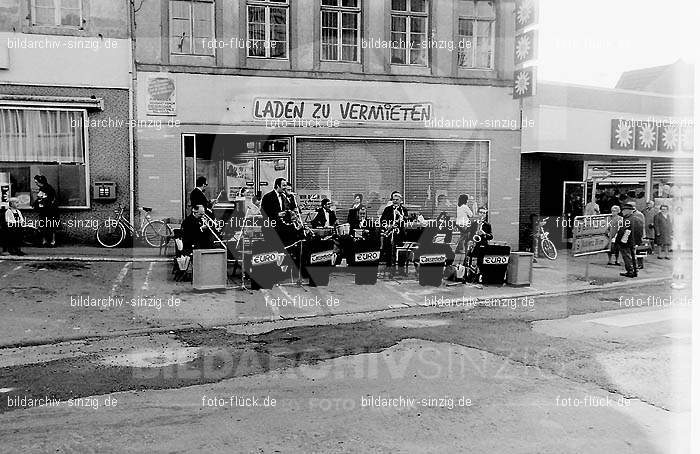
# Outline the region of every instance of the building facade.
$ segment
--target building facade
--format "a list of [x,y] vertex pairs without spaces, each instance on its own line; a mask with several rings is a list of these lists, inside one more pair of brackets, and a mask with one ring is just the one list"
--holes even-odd
[[[44,175],[57,192],[61,222],[59,241],[95,242],[96,223],[109,217],[117,205],[130,206],[131,184],[130,158],[131,154],[130,125],[131,47],[127,3],[119,0],[92,2],[85,0],[64,1],[4,0],[0,3],[0,181],[9,187],[9,196],[17,197],[26,216],[30,219],[35,216],[31,207],[38,191],[32,180],[35,175]],[[95,183],[103,181],[116,184],[116,192],[105,197],[94,189]]]
[[562,247],[571,242],[571,228],[562,227],[561,220],[583,215],[586,205],[592,202],[598,203],[601,213],[610,213],[611,202],[627,196],[636,203],[639,211],[645,207],[648,200],[668,204],[676,217],[676,232],[683,249],[690,248],[692,213],[694,99],[692,95],[672,95],[647,92],[541,83],[538,87],[538,95],[524,101],[524,117],[522,134],[521,193],[521,247],[525,248],[531,243],[532,215],[548,216],[551,238]]
[[136,136],[137,204],[151,206],[164,217],[183,218],[196,176],[208,177],[208,195],[225,204],[240,195],[263,194],[271,190],[275,177],[286,177],[303,200],[317,201],[323,195],[331,197],[342,220],[356,192],[363,194],[370,213],[378,212],[395,189],[403,193],[409,210],[431,218],[443,211],[454,214],[459,194],[468,193],[477,205],[488,207],[497,240],[518,244],[520,142],[518,105],[512,98],[514,3],[508,1],[434,0],[277,0],[218,0],[214,1],[146,0],[136,13],[137,121]]

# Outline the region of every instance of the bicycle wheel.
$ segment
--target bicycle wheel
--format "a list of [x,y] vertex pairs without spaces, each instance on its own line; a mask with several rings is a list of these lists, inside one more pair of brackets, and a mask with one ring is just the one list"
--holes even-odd
[[96,232],[97,241],[104,247],[111,248],[118,246],[126,237],[126,231],[124,226],[120,223],[116,223],[113,221],[101,223]]
[[541,245],[542,251],[547,258],[551,260],[555,260],[557,257],[557,251],[555,246],[554,245],[551,240],[545,238],[545,239],[542,240]]
[[160,247],[165,237],[172,235],[172,230],[163,220],[153,220],[146,224],[143,229],[143,236],[146,243],[152,247]]

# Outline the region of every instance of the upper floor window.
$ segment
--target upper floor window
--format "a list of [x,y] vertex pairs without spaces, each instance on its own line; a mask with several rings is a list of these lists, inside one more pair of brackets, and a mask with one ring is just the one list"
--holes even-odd
[[170,50],[172,54],[199,55],[213,55],[214,50],[210,43],[214,36],[214,3],[210,0],[170,0],[170,31],[171,43]]
[[391,0],[391,63],[423,66],[427,66],[427,47],[423,44],[427,42],[428,16],[428,0]]
[[248,37],[247,44],[249,57],[269,58],[288,59],[289,7],[288,0],[248,0],[247,10],[248,22]]
[[495,21],[496,15],[493,1],[473,0],[460,0],[459,5],[458,32],[458,39],[460,43],[458,55],[458,64],[460,68],[493,69]]
[[45,26],[49,26],[82,27],[83,20],[82,13],[82,0],[31,0],[31,11],[32,25]]
[[359,43],[360,35],[359,31],[360,15],[360,9],[359,0],[322,0],[321,5],[321,60],[331,61],[354,62],[359,62]]

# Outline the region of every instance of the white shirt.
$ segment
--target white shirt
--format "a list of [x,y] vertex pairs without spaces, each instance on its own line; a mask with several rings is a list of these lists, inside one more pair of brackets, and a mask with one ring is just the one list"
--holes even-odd
[[465,227],[469,224],[469,218],[474,216],[472,211],[466,203],[462,205],[457,207],[457,213],[456,222],[458,226]]
[[[14,209],[8,208],[5,213],[5,220],[9,228],[10,227],[17,227],[18,222],[20,227],[24,222],[23,216],[18,209]],[[15,218],[15,212],[18,216],[18,219]]]

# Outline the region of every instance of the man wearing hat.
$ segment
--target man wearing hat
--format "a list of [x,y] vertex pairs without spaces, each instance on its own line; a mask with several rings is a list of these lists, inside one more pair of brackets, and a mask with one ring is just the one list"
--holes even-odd
[[636,246],[641,245],[644,232],[644,223],[635,213],[635,205],[626,202],[621,208],[621,212],[623,219],[622,225],[618,231],[616,241],[619,246],[620,250],[625,266],[626,272],[619,275],[632,278],[637,277]]

